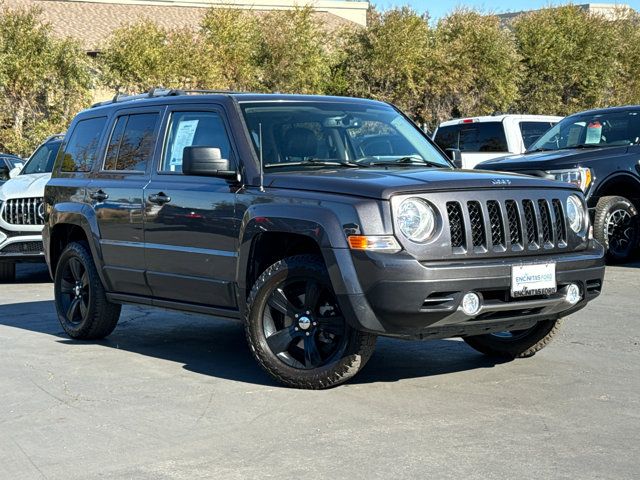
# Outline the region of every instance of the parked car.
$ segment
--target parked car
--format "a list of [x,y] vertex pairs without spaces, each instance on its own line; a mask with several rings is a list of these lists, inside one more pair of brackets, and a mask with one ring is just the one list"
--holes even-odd
[[49,138],[38,147],[22,168],[18,174],[4,183],[0,189],[0,282],[14,281],[17,262],[45,262],[41,233],[44,222],[44,207],[43,203],[44,187],[51,175],[51,171],[63,137],[61,134]]
[[[508,359],[531,356],[546,345],[558,330],[560,318],[579,310],[600,293],[604,273],[603,248],[589,236],[589,224],[582,192],[575,186],[526,176],[455,170],[427,135],[390,104],[361,99],[296,95],[211,93],[154,90],[148,94],[101,103],[79,114],[72,122],[45,193],[44,250],[54,283],[55,305],[62,328],[74,339],[97,339],[111,334],[119,319],[121,305],[130,303],[206,313],[243,321],[251,352],[264,370],[287,386],[318,389],[340,384],[355,375],[372,355],[377,334],[412,339],[460,337],[479,352]],[[373,152],[376,136],[385,147]]]
[[562,117],[554,116],[530,115],[508,115],[484,116],[452,120],[441,123],[434,133],[433,137],[436,143],[445,151],[452,149],[460,149],[462,161],[458,166],[467,169],[472,168],[480,162],[490,159],[509,155],[522,153],[545,132],[562,119]]
[[609,261],[625,261],[635,253],[639,241],[640,173],[640,106],[627,106],[586,111],[567,117],[534,143],[524,155],[517,155],[482,163],[477,167],[486,170],[515,172],[555,179],[574,184],[585,193],[594,230],[594,235],[605,247]]
[[24,160],[16,155],[0,153],[0,185],[7,181],[11,178],[11,173],[14,169],[22,167]]

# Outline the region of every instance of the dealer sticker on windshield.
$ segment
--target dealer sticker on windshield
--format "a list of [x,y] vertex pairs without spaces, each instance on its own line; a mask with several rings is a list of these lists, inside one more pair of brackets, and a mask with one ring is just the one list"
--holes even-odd
[[544,264],[514,265],[511,272],[511,293],[513,297],[519,297],[541,295],[548,295],[557,292],[556,273],[556,263],[546,263]]

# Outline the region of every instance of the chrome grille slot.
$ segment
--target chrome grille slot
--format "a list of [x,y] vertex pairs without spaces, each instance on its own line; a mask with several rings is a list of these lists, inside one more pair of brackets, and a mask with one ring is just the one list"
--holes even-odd
[[555,225],[555,230],[557,237],[557,242],[558,246],[565,246],[567,241],[566,228],[564,213],[562,203],[559,199],[553,199],[552,203],[553,205]]
[[522,233],[520,220],[520,216],[518,211],[518,207],[516,201],[512,200],[507,200],[505,203],[509,228],[509,233],[512,247],[522,247]]
[[530,249],[538,249],[538,229],[537,220],[532,200],[523,200],[524,220],[527,237],[527,241]]
[[491,232],[492,243],[494,247],[505,247],[505,234],[503,226],[503,221],[499,203],[494,200],[489,200],[487,203],[487,207]]
[[540,216],[542,228],[542,237],[544,245],[548,245],[552,244],[553,238],[552,233],[551,220],[551,216],[549,206],[545,199],[538,200],[538,205]]
[[485,242],[486,234],[485,236],[484,220],[482,211],[479,201],[470,201],[467,205],[471,229],[473,247],[477,248],[486,246]]
[[451,244],[453,248],[461,248],[464,246],[465,234],[463,214],[461,205],[457,202],[447,202],[447,212],[449,221]]
[[9,199],[5,202],[1,214],[2,218],[6,223],[14,225],[44,225],[44,220],[39,213],[43,201],[43,197],[34,197],[30,198]]

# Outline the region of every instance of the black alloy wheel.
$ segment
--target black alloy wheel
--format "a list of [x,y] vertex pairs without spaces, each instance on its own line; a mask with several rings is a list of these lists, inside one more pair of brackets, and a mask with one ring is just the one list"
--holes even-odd
[[86,269],[77,257],[71,257],[64,266],[61,277],[60,294],[59,300],[66,319],[70,324],[79,324],[87,318],[91,293],[89,286],[89,277]]
[[268,345],[273,354],[286,364],[294,368],[305,369],[312,369],[320,367],[330,362],[344,351],[346,343],[346,327],[344,318],[340,314],[336,299],[330,286],[313,278],[287,278],[283,283],[273,290],[268,300],[262,316],[262,328]]
[[342,313],[322,257],[316,255],[306,254],[286,258],[275,263],[266,269],[256,281],[249,296],[245,328],[247,341],[256,360],[264,370],[281,383],[294,388],[315,389],[329,388],[345,382],[362,369],[374,351],[377,336],[353,328]]

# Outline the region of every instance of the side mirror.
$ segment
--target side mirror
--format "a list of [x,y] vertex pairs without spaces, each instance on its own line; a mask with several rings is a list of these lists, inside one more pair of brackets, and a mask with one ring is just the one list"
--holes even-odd
[[230,160],[222,158],[220,148],[201,146],[190,146],[183,149],[183,157],[182,170],[184,175],[209,176],[230,179],[236,178],[237,174],[235,170],[231,169]]
[[450,149],[446,149],[446,153],[456,168],[462,168],[462,157],[461,152],[459,149],[455,148],[448,148]]
[[21,172],[22,168],[17,166],[15,167],[9,171],[9,178],[13,178],[17,176]]

